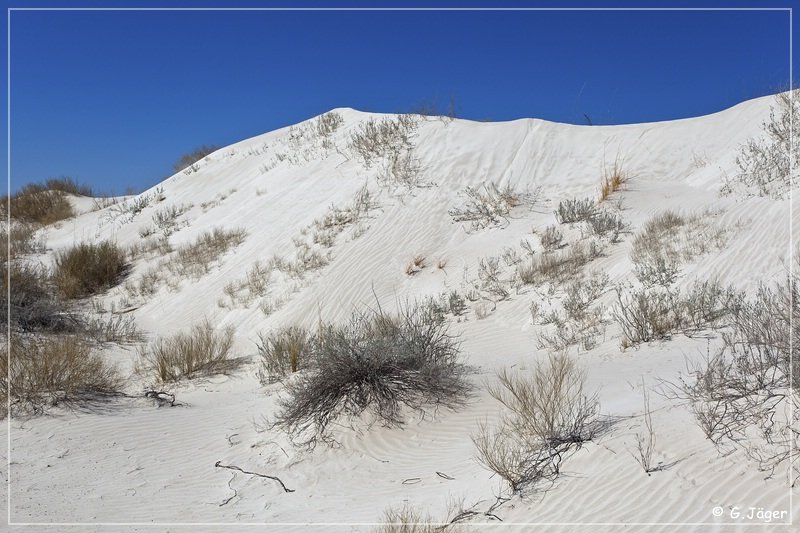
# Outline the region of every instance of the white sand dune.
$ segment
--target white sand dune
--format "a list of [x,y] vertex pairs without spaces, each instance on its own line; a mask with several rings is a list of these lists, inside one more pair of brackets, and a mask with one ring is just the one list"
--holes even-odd
[[[58,250],[81,240],[113,239],[125,246],[142,240],[139,233],[165,205],[192,204],[169,241],[177,247],[215,226],[245,228],[248,237],[201,278],[160,286],[153,297],[128,299],[123,285],[100,297],[106,308],[131,306],[138,325],[152,338],[170,334],[208,317],[215,324],[236,326],[236,352],[251,360],[234,374],[193,380],[169,387],[183,406],[158,408],[143,399],[124,399],[82,411],[54,409],[44,416],[10,422],[10,480],[11,521],[38,524],[33,530],[62,531],[72,522],[74,530],[153,530],[217,531],[243,524],[278,524],[277,531],[303,531],[308,523],[343,531],[368,531],[388,507],[409,503],[443,521],[453,500],[483,513],[508,489],[499,478],[478,463],[471,438],[481,421],[498,419],[500,408],[485,387],[503,367],[525,371],[547,356],[535,343],[544,326],[531,324],[530,304],[547,296],[529,287],[487,308],[487,317],[478,320],[475,302],[463,320],[452,322],[477,390],[464,409],[410,416],[404,428],[358,426],[337,430],[338,447],[318,446],[312,453],[293,447],[284,433],[262,427],[275,410],[282,385],[261,386],[257,378],[256,335],[291,323],[313,328],[320,319],[339,323],[366,305],[394,309],[397,304],[452,290],[466,292],[482,258],[499,255],[525,238],[538,247],[536,231],[556,222],[553,213],[560,200],[598,196],[604,166],[618,158],[632,178],[614,197],[633,233],[652,215],[667,209],[704,216],[709,225],[723,230],[722,245],[682,265],[677,287],[713,277],[747,291],[784,277],[795,243],[790,243],[791,201],[719,195],[724,176],[736,174],[735,152],[748,138],[759,135],[773,98],[751,100],[714,115],[662,123],[593,127],[570,126],[529,119],[501,123],[422,119],[412,140],[424,187],[388,189],[377,184],[378,165],[368,169],[346,150],[350,135],[373,114],[338,108],[344,122],[331,138],[340,151],[289,139],[304,126],[272,132],[223,148],[198,163],[196,173],[178,173],[157,186],[164,198],[132,217],[120,216],[119,205],[85,213],[44,231],[48,248]],[[657,460],[675,465],[648,476],[635,460],[636,436],[642,425],[642,377],[649,388],[676,377],[686,364],[719,344],[719,337],[677,337],[622,351],[618,326],[609,324],[593,349],[573,351],[592,388],[598,388],[602,413],[620,418],[608,433],[569,456],[557,483],[532,494],[517,495],[494,511],[508,531],[617,531],[621,529],[655,531],[707,530],[712,522],[729,531],[764,529],[762,521],[713,517],[713,507],[790,511],[790,489],[780,473],[768,479],[739,450],[722,457],[698,428],[687,406],[651,393]],[[336,239],[329,264],[297,282],[276,278],[268,298],[285,303],[267,317],[254,300],[248,307],[223,307],[225,284],[244,277],[255,262],[293,254],[292,240],[333,205],[344,207],[365,184],[378,204],[357,230],[349,228]],[[470,231],[447,212],[464,203],[463,189],[492,182],[540,193],[532,208],[515,207],[505,225]],[[629,256],[633,234],[627,233],[587,268],[607,273],[613,285],[633,280]],[[135,347],[114,347],[106,355],[129,374],[137,357]],[[214,466],[218,462],[280,477],[295,492],[286,493],[274,481]],[[137,260],[129,279],[136,279],[159,261],[155,258]],[[425,256],[426,267],[411,277],[404,270],[415,255]],[[132,373],[128,393],[141,394],[148,379]],[[601,296],[601,305],[613,306],[613,290]],[[567,239],[580,238],[579,230],[563,228]],[[470,523],[499,524],[482,514]],[[786,524],[769,530],[791,531]]]

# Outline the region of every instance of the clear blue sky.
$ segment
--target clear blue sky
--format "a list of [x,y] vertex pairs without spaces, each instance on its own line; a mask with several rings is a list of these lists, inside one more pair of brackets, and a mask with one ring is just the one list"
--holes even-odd
[[[596,125],[666,120],[716,112],[745,100],[771,93],[789,82],[789,12],[756,11],[369,12],[95,11],[12,11],[11,16],[11,187],[56,176],[69,176],[107,192],[151,186],[171,174],[171,165],[180,155],[202,144],[224,145],[309,118],[337,106],[384,112],[405,111],[424,101],[454,99],[459,117],[502,120],[530,117],[584,125],[587,114]],[[689,2],[573,2],[570,6],[764,6],[735,0],[726,4]],[[505,6],[562,6],[566,3],[527,1]],[[172,5],[219,6],[222,2],[196,1]],[[16,7],[61,5],[52,3],[17,2]],[[771,7],[794,7],[797,2],[776,0]],[[470,0],[442,5],[490,5]],[[133,7],[149,5],[142,1],[112,4]],[[269,5],[242,0],[236,6]],[[343,5],[390,5],[353,1]],[[80,6],[111,4],[88,0]]]

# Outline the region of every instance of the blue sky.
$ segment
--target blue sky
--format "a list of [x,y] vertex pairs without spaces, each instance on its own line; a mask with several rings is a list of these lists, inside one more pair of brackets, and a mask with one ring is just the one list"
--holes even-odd
[[[745,100],[774,92],[789,81],[789,13],[784,11],[481,11],[344,12],[120,11],[12,11],[11,16],[11,190],[25,183],[66,175],[106,193],[149,187],[170,175],[173,161],[200,144],[227,144],[309,118],[337,106],[384,112],[404,112],[423,102],[454,100],[458,117],[500,120],[531,117],[578,124],[612,124],[664,120],[713,113]],[[655,3],[637,2],[638,6],[720,5],[712,2]],[[505,6],[563,6],[567,4],[524,2]],[[632,3],[575,3],[568,5],[625,6]],[[757,2],[733,2],[723,5],[763,7]],[[795,3],[783,0],[769,5],[789,8]],[[385,3],[351,2],[343,5],[389,5]],[[147,2],[130,2],[114,6],[147,6]],[[191,6],[221,5],[200,0]],[[449,5],[468,6],[482,3],[465,1]],[[112,4],[86,1],[81,6]],[[237,6],[266,4],[242,1]],[[49,4],[26,2],[17,7]]]

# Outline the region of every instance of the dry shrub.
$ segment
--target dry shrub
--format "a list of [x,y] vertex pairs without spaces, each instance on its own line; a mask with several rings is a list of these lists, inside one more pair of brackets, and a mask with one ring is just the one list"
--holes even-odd
[[743,295],[731,287],[724,287],[717,281],[695,282],[684,294],[661,287],[631,291],[625,294],[618,290],[616,305],[611,314],[623,330],[622,346],[630,346],[665,338],[679,331],[689,336],[694,332],[713,326],[718,326],[741,306]]
[[[63,403],[70,405],[87,403],[120,393],[123,383],[114,367],[109,366],[99,354],[92,353],[90,346],[81,338],[69,335],[51,335],[41,336],[13,335],[10,344],[10,355],[4,342],[0,362],[0,371],[3,383],[2,392],[10,395],[12,415],[23,415],[41,413],[46,407]],[[10,391],[6,379],[10,374]]]
[[800,115],[800,91],[794,89],[775,96],[775,105],[771,108],[769,120],[762,122],[762,139],[750,139],[740,149],[736,159],[739,171],[733,180],[727,180],[722,190],[724,195],[739,191],[746,195],[770,196],[777,199],[786,198],[789,194],[792,183],[790,170],[800,168],[800,129],[791,121]]
[[238,367],[242,361],[230,357],[235,330],[231,325],[218,331],[209,321],[205,320],[191,328],[189,332],[180,332],[171,337],[158,339],[139,351],[139,372],[154,373],[159,382],[172,382],[202,376],[229,372]]
[[719,227],[709,219],[714,214],[710,212],[688,216],[680,215],[672,211],[667,210],[652,217],[646,222],[643,228],[634,238],[630,256],[634,266],[634,274],[645,287],[660,285],[666,287],[672,284],[678,276],[680,263],[691,261],[696,257],[721,248],[725,245],[727,229]]
[[596,208],[595,202],[589,198],[581,200],[576,199],[560,201],[557,209],[554,213],[558,222],[562,224],[579,222],[587,220],[594,215]]
[[177,254],[168,261],[165,266],[172,272],[184,276],[197,278],[207,273],[212,263],[229,250],[242,243],[247,235],[245,229],[226,230],[216,226],[212,230],[204,232],[192,243],[177,248]]
[[45,249],[44,241],[41,237],[37,238],[36,234],[37,228],[36,224],[22,222],[12,221],[10,225],[3,223],[0,229],[0,260],[4,261],[8,258],[13,260],[25,255],[33,253],[43,253]]
[[508,222],[508,216],[513,208],[522,205],[530,207],[534,204],[538,196],[538,190],[533,192],[521,192],[516,190],[513,185],[509,183],[502,187],[492,182],[483,185],[482,190],[474,187],[466,187],[463,193],[466,198],[466,202],[464,206],[450,209],[448,212],[455,222],[469,222],[472,231],[476,231],[484,228],[496,226],[505,226]]
[[349,323],[340,326],[323,324],[309,342],[309,369],[286,383],[287,396],[281,399],[275,423],[304,445],[313,446],[320,440],[330,440],[329,425],[341,418],[353,419],[367,412],[371,413],[376,421],[388,426],[401,426],[404,421],[404,407],[425,414],[426,408],[451,407],[461,405],[468,395],[470,387],[465,378],[466,369],[459,361],[458,343],[447,332],[444,322],[436,319],[429,306],[408,306],[397,315],[388,315],[380,310],[354,314]]
[[571,279],[580,274],[584,266],[601,255],[602,250],[599,244],[594,241],[586,242],[576,242],[565,249],[546,254],[532,256],[529,260],[518,265],[517,272],[520,281],[525,284],[539,284],[550,281],[560,283]]
[[79,298],[100,292],[114,285],[120,280],[127,270],[127,260],[125,252],[117,244],[110,241],[105,241],[98,244],[82,243],[73,246],[56,254],[55,259],[54,280],[59,293],[67,298]]
[[540,236],[540,241],[543,249],[547,252],[552,251],[561,247],[563,239],[563,235],[559,229],[555,226],[551,225],[546,228]]
[[[5,262],[0,264],[0,319],[14,330],[26,332],[36,331],[53,332],[73,331],[77,328],[79,321],[77,317],[70,313],[66,305],[55,296],[54,286],[50,274],[43,266],[19,261]],[[6,285],[10,281],[10,289]]]
[[562,461],[571,450],[594,438],[603,427],[597,416],[598,406],[596,395],[588,395],[584,389],[585,375],[566,354],[551,355],[547,363],[537,363],[531,376],[511,374],[504,370],[498,375],[499,385],[490,386],[489,393],[507,409],[497,429],[491,431],[486,424],[481,426],[478,435],[473,437],[481,463],[507,481],[515,493],[543,481],[554,481],[559,474]]
[[257,347],[261,360],[261,367],[258,374],[262,384],[273,383],[306,367],[308,363],[308,356],[310,335],[305,329],[295,326],[291,326],[277,331],[267,336],[259,332]]
[[723,451],[731,447],[742,449],[763,470],[773,474],[777,471],[788,473],[790,485],[794,486],[800,474],[798,440],[800,436],[800,326],[800,284],[796,273],[776,288],[761,286],[754,297],[732,308],[729,317],[731,328],[723,334],[723,346],[717,353],[690,369],[689,378],[682,378],[673,388],[679,397],[690,401],[699,424],[710,440]]

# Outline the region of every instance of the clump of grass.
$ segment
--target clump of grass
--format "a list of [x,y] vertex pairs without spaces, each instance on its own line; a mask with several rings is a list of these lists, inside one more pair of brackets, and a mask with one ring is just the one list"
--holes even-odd
[[410,260],[406,266],[405,271],[407,275],[411,276],[419,272],[426,267],[425,257],[421,255],[416,255]]
[[[7,353],[7,347],[4,342],[0,356],[0,373],[4,385],[0,390],[3,396],[10,395],[12,415],[24,415],[41,413],[49,406],[60,404],[82,404],[119,394],[123,387],[123,383],[115,367],[108,365],[100,355],[92,352],[90,345],[81,338],[71,335],[48,335],[42,336],[14,335],[10,343],[11,351]],[[0,399],[0,404],[5,407],[6,397]],[[10,374],[10,383],[6,379]]]
[[192,327],[189,332],[180,332],[169,338],[160,338],[139,350],[139,372],[153,373],[159,382],[172,382],[207,375],[226,373],[240,365],[242,360],[231,358],[231,352],[235,330],[231,325],[219,330],[206,320]]
[[599,201],[602,202],[608,199],[611,195],[621,189],[624,184],[629,180],[629,175],[627,171],[623,169],[623,162],[619,156],[615,160],[612,166],[604,165],[603,170],[603,174]]
[[79,298],[98,293],[118,283],[127,269],[127,260],[125,252],[116,243],[109,241],[104,241],[98,244],[88,243],[80,243],[57,253],[55,258],[54,281],[59,292],[66,298]]
[[295,326],[290,326],[268,335],[259,332],[257,347],[261,360],[261,367],[259,371],[259,378],[262,384],[275,382],[306,367],[308,363],[308,357],[310,334],[305,329]]
[[584,266],[601,255],[602,249],[598,243],[594,241],[586,242],[576,242],[565,249],[546,254],[532,256],[526,261],[517,265],[517,274],[520,281],[525,284],[540,284],[546,282],[563,282],[573,278],[579,274]]
[[194,242],[179,247],[175,255],[165,264],[169,270],[182,276],[199,277],[207,273],[212,263],[229,250],[242,243],[248,233],[243,229],[227,230],[216,226],[212,230],[203,232]]

